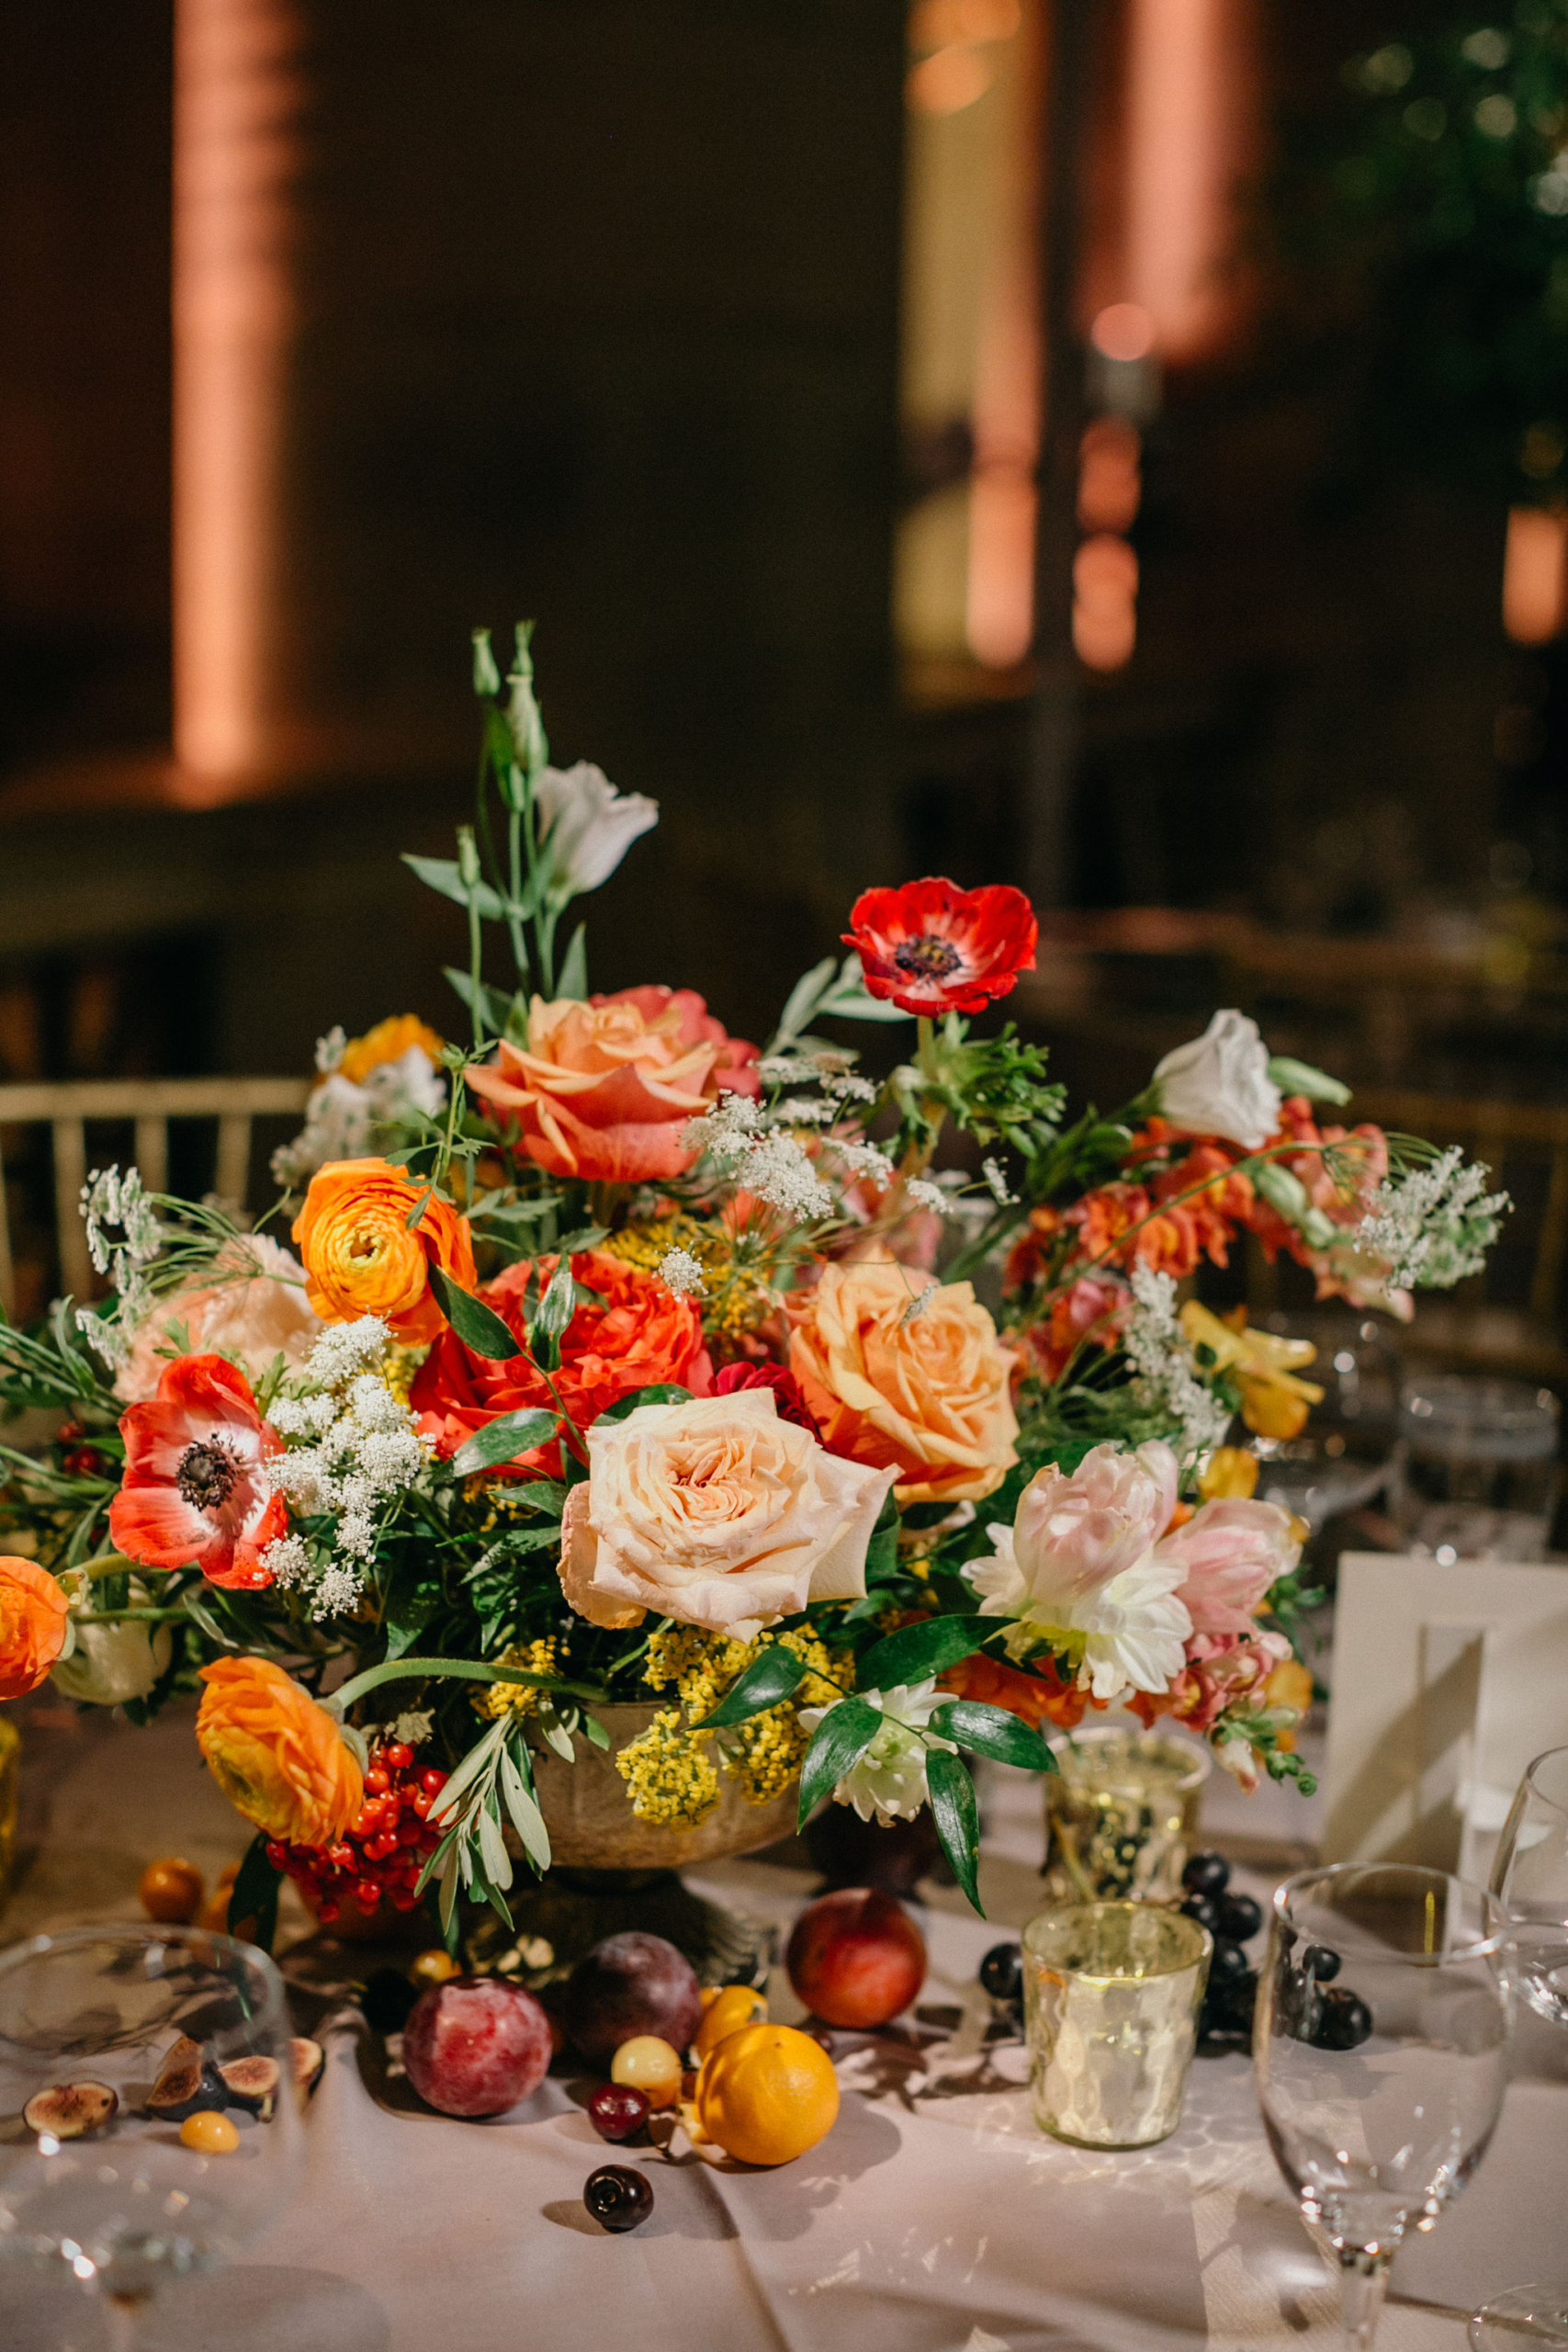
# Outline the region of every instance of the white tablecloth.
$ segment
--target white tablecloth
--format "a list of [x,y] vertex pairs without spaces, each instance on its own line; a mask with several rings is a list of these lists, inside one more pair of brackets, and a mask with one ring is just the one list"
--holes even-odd
[[[750,2345],[804,2352],[1144,2352],[1173,2345],[1327,2349],[1336,2343],[1333,2287],[1274,2168],[1258,2121],[1248,2063],[1234,2054],[1195,2063],[1181,2132],[1155,2151],[1100,2156],[1043,2139],[1029,2118],[1019,2046],[987,2044],[974,1970],[987,1945],[1038,1905],[1038,1792],[1004,1774],[990,1786],[983,1881],[989,1925],[941,1889],[922,1914],[932,1965],[917,2018],[878,2038],[838,2038],[842,2112],[828,2141],[792,2165],[759,2172],[693,2153],[633,2152],[656,2190],[653,2218],[628,2236],[606,2236],[581,2209],[582,2180],[609,2154],[578,2105],[585,2085],[557,2077],[511,2119],[459,2123],[423,2109],[352,2010],[327,2011],[328,2068],[310,2110],[307,2179],[293,2208],[238,2269],[175,2286],[144,2330],[148,2352],[683,2352]],[[0,1928],[6,1940],[46,1924],[132,1914],[136,1873],[152,1853],[183,1850],[211,1871],[242,1848],[234,1819],[204,1778],[182,1717],[152,1730],[41,1728],[29,1742],[35,1830],[46,1798],[50,1837]],[[1462,2352],[1465,2311],[1497,2289],[1568,2266],[1568,2050],[1529,2024],[1497,2141],[1459,2206],[1399,2256],[1379,2352]],[[96,2352],[102,2315],[79,2290],[0,2267],[0,2344],[6,2352]],[[783,1926],[811,1887],[799,1872],[744,1860],[694,1875],[703,1890]],[[784,1986],[773,2014],[799,2014]]]

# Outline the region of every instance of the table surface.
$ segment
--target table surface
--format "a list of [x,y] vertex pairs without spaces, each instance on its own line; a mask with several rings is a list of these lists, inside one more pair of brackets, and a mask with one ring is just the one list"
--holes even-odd
[[[291,2210],[237,2269],[175,2285],[144,2326],[144,2352],[686,2352],[734,2345],[807,2352],[1146,2352],[1174,2345],[1328,2350],[1337,2343],[1333,2284],[1277,2174],[1258,2124],[1249,2064],[1237,2054],[1196,2061],[1179,2134],[1154,2150],[1104,2155],[1052,2143],[1031,2121],[1019,2044],[988,2042],[975,1969],[985,1948],[1039,1907],[1040,1813],[1037,1787],[998,1770],[987,1775],[982,1922],[953,1890],[930,1885],[919,1906],[931,1967],[916,2015],[879,2036],[835,2037],[843,2107],[830,2137],[793,2165],[760,2172],[688,2147],[633,2153],[656,2189],[653,2217],[632,2235],[606,2236],[581,2209],[582,2180],[606,2153],[581,2110],[583,2082],[555,2076],[513,2117],[462,2123],[425,2110],[332,1982],[365,1965],[318,1940],[297,1946],[288,1964],[314,1981],[310,2020],[328,2046],[328,2065],[310,2113],[306,2180]],[[135,1916],[135,1877],[155,1852],[183,1851],[211,1875],[242,1850],[244,1833],[201,1769],[184,1711],[145,1732],[43,1704],[28,1722],[24,1830],[38,1850],[0,1928],[6,1941],[49,1926]],[[1495,2143],[1458,2206],[1398,2256],[1379,2352],[1463,2352],[1465,2312],[1500,2288],[1568,2269],[1568,2040],[1527,2018]],[[78,2290],[0,2264],[0,2344],[8,2352],[94,2352],[107,2341],[100,2309]],[[750,1859],[691,1873],[699,1890],[784,1927],[814,1884],[804,1871]],[[1229,1798],[1214,1803],[1208,1826],[1254,1858],[1237,1881],[1267,1893],[1266,1831],[1292,1816],[1266,1804],[1253,1825]],[[800,2014],[781,1978],[773,2014]]]

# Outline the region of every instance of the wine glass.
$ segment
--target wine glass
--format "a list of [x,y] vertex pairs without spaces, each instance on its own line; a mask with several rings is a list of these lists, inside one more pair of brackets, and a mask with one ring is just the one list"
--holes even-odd
[[173,1927],[100,1927],[36,1937],[0,1955],[0,2256],[47,2269],[64,2266],[86,2288],[102,2295],[120,2352],[131,2343],[136,2315],[164,2277],[225,2264],[271,2223],[289,2199],[300,2169],[302,2133],[283,1982],[270,1958],[221,1934]]
[[1438,1871],[1404,1865],[1343,1865],[1301,1873],[1278,1889],[1255,2013],[1254,2057],[1264,2128],[1283,2176],[1299,2196],[1307,2227],[1338,2265],[1345,2343],[1356,2352],[1370,2352],[1392,2260],[1408,2227],[1425,2231],[1465,2185],[1489,2143],[1502,2106],[1509,2008],[1501,1908],[1489,1894]]
[[[1568,2028],[1568,1746],[1539,1755],[1526,1770],[1501,1838],[1494,1866],[1492,1888],[1506,1916],[1514,1986],[1534,2010],[1550,2021]],[[1514,2352],[1510,2340],[1527,2333],[1544,2346],[1568,2348],[1568,2278],[1509,2290],[1483,2307],[1471,2320],[1471,2339],[1476,2352]]]

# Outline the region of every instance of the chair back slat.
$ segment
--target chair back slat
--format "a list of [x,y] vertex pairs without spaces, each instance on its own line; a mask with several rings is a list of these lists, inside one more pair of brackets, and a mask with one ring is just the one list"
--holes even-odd
[[227,1204],[243,1209],[247,1193],[253,1123],[248,1112],[230,1112],[220,1117],[214,1188],[220,1199]]
[[52,1130],[57,1239],[63,1292],[84,1303],[91,1296],[93,1271],[79,1203],[86,1177],[85,1125],[81,1116],[56,1116],[51,1123]]
[[144,1186],[148,1191],[164,1192],[167,1190],[168,1166],[167,1117],[157,1114],[142,1114],[135,1119],[135,1160]]
[[15,1279],[10,1241],[9,1222],[3,1152],[0,1152],[0,1307],[8,1317],[15,1315]]

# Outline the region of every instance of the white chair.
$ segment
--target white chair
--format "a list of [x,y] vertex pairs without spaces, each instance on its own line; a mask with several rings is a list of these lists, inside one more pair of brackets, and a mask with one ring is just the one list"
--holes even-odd
[[[149,1191],[167,1188],[169,1120],[216,1120],[218,1131],[214,1192],[226,1202],[243,1208],[248,1185],[254,1120],[258,1116],[299,1114],[315,1080],[306,1079],[216,1077],[0,1085],[0,1137],[7,1127],[46,1125],[51,1130],[56,1234],[62,1290],[83,1301],[91,1296],[94,1279],[80,1209],[80,1194],[87,1174],[86,1122],[121,1122],[134,1127],[134,1160]],[[9,1316],[16,1312],[16,1287],[6,1206],[4,1160],[0,1154],[0,1303]]]

